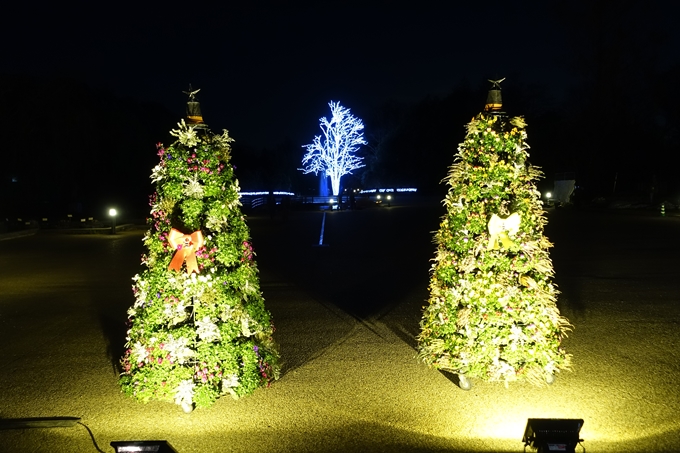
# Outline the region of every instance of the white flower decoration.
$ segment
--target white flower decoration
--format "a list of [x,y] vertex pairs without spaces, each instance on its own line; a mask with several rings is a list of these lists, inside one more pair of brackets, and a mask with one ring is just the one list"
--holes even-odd
[[228,149],[230,148],[230,143],[234,141],[235,140],[230,137],[229,137],[227,129],[223,129],[223,131],[222,135],[216,135],[212,138],[217,142],[217,146],[221,148]]
[[140,342],[136,342],[131,349],[131,356],[134,360],[136,362],[142,362],[146,361],[147,357],[147,353],[146,349]]
[[170,131],[170,135],[177,137],[180,143],[188,147],[195,147],[198,143],[198,138],[195,130],[193,126],[187,126],[183,118],[179,124],[178,122],[179,129]]
[[510,120],[510,122],[511,124],[517,127],[522,128],[526,127],[527,123],[525,122],[524,118],[520,117],[515,117]]
[[515,324],[514,323],[510,330],[510,334],[508,337],[511,342],[511,350],[515,351],[517,347],[517,343],[522,344],[526,341],[527,338],[523,331],[520,327]]
[[235,310],[231,307],[229,306],[225,306],[220,316],[224,321],[231,319],[234,314]]
[[242,317],[244,318],[241,318],[241,327],[242,333],[244,337],[248,337],[252,335],[254,333],[250,331],[248,319],[246,317]]
[[176,404],[184,406],[191,406],[193,398],[195,383],[191,380],[185,380],[180,382],[178,386],[175,390],[174,400]]
[[154,183],[158,182],[165,178],[166,174],[166,168],[163,166],[159,165],[157,165],[152,169],[151,178]]
[[479,122],[477,119],[473,118],[466,126],[468,134],[479,134],[480,131],[478,127],[479,126]]
[[235,374],[231,375],[222,380],[222,389],[223,393],[228,393],[235,399],[239,398],[238,394],[234,390],[239,384],[238,376]]
[[194,351],[188,347],[188,339],[183,337],[176,339],[171,335],[170,335],[165,345],[164,349],[167,350],[170,355],[171,360],[180,364],[184,364],[187,360],[195,355],[195,351]]
[[229,388],[233,388],[238,386],[239,384],[238,374],[231,374],[222,379],[222,383],[223,391],[225,391]]
[[187,306],[184,301],[180,300],[175,303],[166,303],[164,306],[164,315],[170,319],[169,325],[174,325],[179,323],[185,320],[188,314],[186,310]]
[[198,175],[196,174],[191,177],[186,178],[187,182],[185,184],[183,192],[186,196],[198,199],[203,198],[204,194],[204,189],[198,179]]
[[202,320],[195,322],[197,327],[196,332],[201,340],[210,342],[217,341],[221,339],[221,335],[217,325],[212,322],[209,316],[205,316]]

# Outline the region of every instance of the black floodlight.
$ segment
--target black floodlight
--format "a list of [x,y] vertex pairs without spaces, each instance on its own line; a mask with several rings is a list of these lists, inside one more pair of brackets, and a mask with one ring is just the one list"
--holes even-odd
[[[584,419],[528,419],[523,438],[525,452],[528,445],[537,450],[537,453],[561,452],[570,453],[575,453],[575,449],[578,444],[584,440],[579,437],[580,430],[584,423]],[[584,453],[586,448],[582,446]]]
[[179,453],[166,441],[114,441],[109,444],[114,448],[116,453],[133,452],[165,453]]

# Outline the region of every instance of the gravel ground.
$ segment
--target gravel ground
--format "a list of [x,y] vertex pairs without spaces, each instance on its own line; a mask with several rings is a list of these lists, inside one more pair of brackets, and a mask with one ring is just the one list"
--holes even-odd
[[[112,452],[111,440],[165,439],[179,452],[520,452],[527,418],[584,418],[581,435],[589,452],[680,451],[680,397],[677,390],[680,299],[678,259],[680,252],[680,217],[634,212],[603,213],[556,210],[548,212],[547,236],[556,244],[552,253],[562,312],[576,327],[564,345],[574,356],[574,371],[561,373],[552,386],[534,387],[522,382],[509,385],[474,381],[472,391],[459,390],[453,377],[428,368],[416,360],[415,343],[421,309],[427,297],[429,261],[435,251],[430,239],[444,210],[437,202],[327,213],[323,246],[318,246],[323,213],[318,211],[279,213],[274,217],[253,215],[249,218],[267,306],[273,314],[284,363],[284,376],[270,387],[238,401],[222,398],[211,408],[186,414],[170,403],[141,404],[123,395],[117,383],[116,362],[124,346],[126,309],[132,304],[131,277],[139,270],[142,231],[130,231],[111,236],[36,235],[0,241],[0,316],[1,363],[0,452]],[[83,425],[57,428],[3,429],[14,418],[80,416]]]

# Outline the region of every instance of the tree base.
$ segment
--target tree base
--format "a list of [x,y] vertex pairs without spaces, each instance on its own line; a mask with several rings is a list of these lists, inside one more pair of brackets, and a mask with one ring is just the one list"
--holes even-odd
[[468,391],[472,388],[472,384],[470,380],[464,375],[459,373],[458,378],[458,386],[463,390]]

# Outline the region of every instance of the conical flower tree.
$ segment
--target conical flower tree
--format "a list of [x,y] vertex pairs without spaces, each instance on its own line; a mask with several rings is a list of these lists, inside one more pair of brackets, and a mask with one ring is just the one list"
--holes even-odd
[[502,114],[487,113],[476,116],[467,126],[467,133],[446,179],[449,188],[444,203],[447,211],[435,235],[436,253],[430,273],[429,304],[425,307],[418,339],[419,357],[430,366],[457,374],[461,377],[461,388],[469,388],[468,377],[507,382],[525,378],[535,383],[551,382],[555,372],[569,367],[571,358],[559,345],[571,325],[560,314],[556,306],[557,291],[552,282],[553,268],[548,251],[551,245],[543,233],[546,222],[535,181],[542,176],[539,170],[529,165],[524,120],[520,117],[509,119]]
[[133,278],[134,306],[129,309],[128,349],[122,360],[121,386],[126,393],[142,401],[157,400],[175,402],[188,412],[195,407],[207,407],[222,395],[228,394],[236,398],[248,394],[278,378],[278,352],[272,338],[273,326],[259,287],[259,278],[247,226],[240,210],[239,187],[230,164],[230,138],[226,130],[220,135],[182,123],[171,133],[179,139],[168,148],[158,145],[159,164],[154,168],[151,176],[157,190],[151,197],[150,228],[143,240],[148,251],[142,258],[142,270]]

